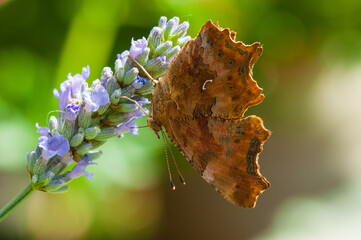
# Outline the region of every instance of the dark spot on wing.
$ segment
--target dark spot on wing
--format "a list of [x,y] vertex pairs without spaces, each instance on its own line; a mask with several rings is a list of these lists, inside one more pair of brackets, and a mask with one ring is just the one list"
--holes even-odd
[[218,50],[218,54],[217,52],[218,57],[222,57],[223,56],[223,52],[220,50]]
[[246,53],[247,52],[240,49],[238,49],[239,53],[242,55]]
[[248,173],[252,176],[256,176],[257,174],[256,158],[259,151],[260,146],[260,142],[258,138],[256,138],[251,141],[250,148],[247,154],[247,162],[248,166],[247,169]]
[[234,140],[235,143],[239,143],[240,141],[240,139],[238,139]]
[[209,43],[211,48],[213,48],[215,44],[210,38],[207,40],[207,43]]
[[245,65],[245,63],[242,63],[242,64],[238,69],[239,76],[240,74],[242,77],[242,81],[245,86],[246,84],[245,73],[244,69]]
[[242,125],[238,125],[236,128],[236,132],[234,133],[238,134],[242,134],[243,130],[243,126]]
[[230,45],[229,41],[226,41],[225,46],[225,47],[233,49],[231,48],[233,48],[231,44]]
[[240,97],[237,95],[235,97],[234,95],[231,99],[233,100],[231,101],[235,101],[239,100]]
[[227,78],[228,80],[232,80],[233,78],[230,74]]

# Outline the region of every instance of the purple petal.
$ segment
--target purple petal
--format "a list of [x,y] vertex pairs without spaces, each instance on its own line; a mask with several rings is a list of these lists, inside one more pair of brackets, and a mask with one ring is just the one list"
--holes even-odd
[[93,174],[86,171],[85,172],[85,168],[89,165],[93,164],[97,164],[91,161],[93,160],[87,155],[85,155],[83,159],[76,164],[70,172],[68,172],[68,176],[73,179],[81,177],[82,175],[86,175],[86,177],[90,180],[92,180]]
[[78,74],[76,74],[73,78],[71,82],[72,82],[72,98],[80,98],[82,86],[85,82],[85,80],[82,75]]
[[59,98],[59,91],[56,89],[55,90],[54,88],[53,93],[56,98]]
[[147,46],[147,41],[144,37],[141,39],[136,40],[138,41],[134,41],[134,39],[132,39],[131,46],[129,53],[129,56],[135,59],[136,58],[143,53],[144,50]]
[[129,56],[129,52],[130,51],[126,50],[124,51],[120,54],[117,54],[117,58],[121,60],[122,60],[126,57]]
[[66,111],[65,116],[66,120],[71,121],[75,121],[79,112],[80,108],[80,104],[79,102],[75,103],[77,102],[72,102],[66,106]]
[[38,123],[36,123],[37,132],[41,133],[40,134],[40,136],[44,136],[48,137],[50,136],[50,132],[49,128],[45,127],[40,127]]
[[137,135],[139,135],[138,130],[137,122],[136,124],[135,122],[131,122],[126,126],[129,128],[129,132],[130,136]]
[[87,67],[83,67],[82,70],[82,76],[84,80],[85,78],[85,80],[89,78],[90,73],[90,69],[89,64]]
[[109,101],[109,96],[107,90],[101,85],[99,84],[94,87],[94,90],[91,97],[93,102],[98,106],[96,110],[93,111],[95,111],[97,110],[99,106],[103,106],[106,105]]
[[42,157],[46,160],[47,160],[56,155],[63,156],[68,152],[70,148],[68,140],[62,135],[55,135],[55,136],[48,138],[44,136],[39,137],[38,141],[39,141],[38,147],[42,148]]
[[147,98],[143,98],[143,97],[139,100],[137,100],[137,103],[142,106],[143,105],[151,103],[150,102]]
[[69,102],[71,93],[71,84],[69,80],[67,80],[60,84],[59,100],[58,101],[59,109],[62,110],[66,107]]
[[138,76],[137,76],[136,80],[133,81],[132,86],[136,89],[140,89],[147,81],[145,78]]
[[109,101],[109,96],[105,88],[100,84],[93,84],[92,89],[93,87],[93,91],[91,92],[88,90],[83,92],[83,97],[85,104],[85,111],[89,112],[90,111],[94,112],[98,110],[99,106],[103,106],[107,104]]
[[86,92],[85,90],[82,94],[83,99],[85,103],[84,109],[86,112],[90,112],[93,110],[91,109],[96,109],[97,107],[95,103],[94,104],[91,98],[91,93],[88,89]]

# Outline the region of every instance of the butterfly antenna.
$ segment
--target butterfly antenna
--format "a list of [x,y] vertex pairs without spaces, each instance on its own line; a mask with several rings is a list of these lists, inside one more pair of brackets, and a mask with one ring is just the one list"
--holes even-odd
[[178,173],[178,175],[182,184],[185,185],[186,183],[181,173],[177,164],[174,156],[172,151],[168,140],[166,136],[165,135],[163,128],[161,131],[162,132],[163,140],[166,139],[167,144],[172,157],[173,161]]
[[146,125],[145,126],[131,127],[129,128],[148,128],[150,126]]
[[170,168],[169,162],[168,155],[166,147],[165,139],[163,138],[165,138],[162,130],[162,136],[164,148],[165,152],[167,165],[169,176],[170,181],[172,190],[175,190],[175,186],[173,181],[171,173]]
[[131,60],[135,62],[140,69],[144,72],[149,79],[151,79],[151,80],[154,84],[158,84],[160,82],[157,80],[153,79],[151,75],[149,74],[145,68],[134,59],[132,57],[128,56]]
[[141,111],[147,116],[150,118],[151,118],[149,114],[144,110],[145,109],[141,107],[138,102],[133,99],[130,98],[126,96],[120,96],[115,98],[121,98],[126,99],[136,104]]

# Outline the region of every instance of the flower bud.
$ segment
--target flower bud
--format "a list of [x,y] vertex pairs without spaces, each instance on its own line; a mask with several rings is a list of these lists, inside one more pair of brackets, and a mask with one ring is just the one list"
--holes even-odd
[[126,85],[126,86],[131,84],[136,78],[137,77],[139,72],[138,68],[134,68],[136,67],[133,68],[126,73],[123,80],[123,84]]
[[155,50],[153,57],[157,57],[163,55],[163,53],[170,49],[172,46],[172,41],[166,41],[166,42],[159,45]]
[[185,45],[190,39],[191,41],[191,37],[189,36],[184,36],[186,37],[182,37],[178,39],[178,45],[181,47]]
[[121,89],[118,89],[114,91],[111,95],[110,100],[113,105],[119,104],[118,103],[119,101],[119,97],[121,96]]
[[104,144],[106,141],[100,141],[92,140],[92,149],[91,147],[92,150],[97,148]]
[[78,146],[83,142],[84,138],[84,130],[83,128],[79,128],[78,133],[73,136],[70,141],[70,146],[72,147],[76,147]]
[[163,33],[164,39],[166,41],[168,40],[171,35],[173,31],[173,30],[177,24],[175,20],[174,19],[170,19],[167,23]]
[[33,180],[32,185],[34,189],[39,189],[46,185],[48,183],[54,178],[55,174],[51,171],[47,171],[47,172],[43,174],[35,180],[37,181],[35,183]]
[[[128,57],[125,61],[124,68],[124,73],[127,73],[134,65],[134,61],[129,58]],[[124,74],[123,77],[125,77]]]
[[[62,158],[56,158],[48,164],[48,168],[47,171],[51,171],[52,172],[56,175],[63,171],[67,166],[67,161],[62,161]],[[67,158],[69,159],[69,155]]]
[[136,81],[135,79],[131,85],[136,89],[139,89],[143,87],[143,86],[147,81],[148,80],[142,77],[138,76],[137,75]]
[[93,160],[100,158],[103,154],[102,151],[90,151],[86,154]]
[[110,105],[109,101],[108,103],[102,106],[99,106],[98,111],[97,109],[97,113],[99,116],[104,114],[108,109]]
[[29,173],[33,172],[33,169],[37,159],[37,153],[34,151],[27,153],[27,168],[28,172],[31,172]]
[[55,180],[50,182],[44,187],[44,191],[48,192],[57,193],[64,192],[68,190],[68,186],[64,185],[67,183],[62,180]]
[[169,19],[174,21],[176,25],[178,25],[180,20],[179,21],[179,17],[175,17],[177,16],[173,17],[172,19]]
[[118,81],[122,81],[123,80],[125,71],[124,68],[121,68],[117,71],[116,72],[115,76]]
[[168,60],[175,56],[181,49],[179,46],[176,46],[168,50],[163,54],[166,58]]
[[[133,96],[136,90],[133,86],[129,86],[125,88],[122,90],[122,96],[131,97]],[[125,101],[123,100],[125,99],[120,99],[120,103],[122,100]]]
[[48,162],[47,160],[43,159],[43,157],[41,157],[37,159],[35,163],[33,168],[32,175],[40,175],[44,173]]
[[126,121],[129,120],[129,116],[125,113],[111,112],[113,113],[108,114],[107,117],[102,120],[102,121],[104,124],[113,125],[117,125]]
[[189,27],[189,23],[187,22],[183,22],[183,23],[177,26],[172,34],[172,35],[180,37],[184,37],[186,34]]
[[112,127],[107,127],[109,128],[103,128],[100,132],[95,138],[95,140],[99,141],[103,141],[108,139],[117,135],[116,128]]
[[151,52],[157,47],[161,44],[162,38],[162,29],[158,27],[153,27],[153,28],[150,33],[148,41],[148,47],[150,47]]
[[75,129],[75,123],[74,121],[70,121],[66,120],[64,124],[63,133],[64,137],[68,139],[72,139],[70,138],[74,135]]
[[120,70],[123,69],[123,61],[122,60],[118,58],[119,59],[116,59],[114,67],[116,73],[117,72]]
[[[158,70],[158,68],[160,68],[165,62],[165,57],[158,57],[153,59],[152,59],[145,64],[144,67],[148,72],[153,72]],[[153,77],[155,77],[154,75]]]
[[49,129],[51,133],[53,130],[57,130],[58,128],[59,127],[57,118],[55,116],[51,116],[49,120]]
[[83,107],[82,111],[80,111],[78,119],[78,123],[79,127],[81,127],[85,129],[88,128],[91,122],[91,112],[88,112],[84,110],[84,109]]
[[122,104],[120,110],[119,108],[119,112],[128,113],[128,112],[132,112],[138,109],[138,106],[135,104],[131,103],[129,104]]
[[163,29],[165,28],[167,22],[167,18],[164,16],[162,16],[159,21],[159,22],[158,26]]
[[111,77],[108,82],[107,87],[107,91],[110,96],[117,88],[118,90],[120,86],[119,85],[117,82],[116,78],[115,77]]
[[101,80],[100,78],[101,83],[104,87],[108,87],[107,86],[109,80],[113,75],[113,73],[110,67],[104,67],[101,74]]
[[151,71],[153,77],[156,78],[160,77],[161,76],[167,71],[169,64],[168,62],[167,64],[165,64],[161,66],[157,69],[155,70],[157,71]]
[[140,95],[147,95],[153,92],[154,88],[154,82],[153,84],[150,80],[149,82],[146,82],[143,86],[142,88],[136,90],[135,92]]
[[100,158],[103,154],[103,152],[101,151],[91,151],[87,153],[87,154],[90,158],[94,160]]
[[148,47],[146,48],[145,48],[141,55],[136,58],[136,60],[140,65],[144,65],[148,60],[150,51],[150,48]]
[[146,95],[152,93],[154,89],[155,84],[150,81],[149,81],[145,83],[142,88],[136,90],[136,94],[142,95]]
[[90,140],[96,137],[99,133],[101,131],[99,127],[97,126],[93,127],[92,127],[85,130],[85,139]]
[[77,148],[76,152],[79,154],[84,154],[91,150],[92,148],[92,144],[90,143],[83,143],[78,147]]

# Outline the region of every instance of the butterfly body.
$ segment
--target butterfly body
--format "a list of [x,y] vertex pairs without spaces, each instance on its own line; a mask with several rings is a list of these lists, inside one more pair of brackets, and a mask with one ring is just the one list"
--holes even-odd
[[151,113],[152,118],[147,121],[149,125],[156,133],[164,127],[169,138],[205,180],[209,183],[229,201],[237,206],[246,207],[254,207],[259,194],[270,186],[269,182],[259,173],[258,155],[262,150],[262,146],[265,140],[269,138],[270,132],[264,128],[262,120],[255,116],[242,117],[248,107],[260,103],[264,97],[261,90],[252,78],[252,67],[263,50],[258,43],[249,46],[239,42],[235,42],[235,33],[225,29],[221,29],[209,20],[202,28],[197,38],[188,42],[177,56],[173,59],[168,71],[159,81],[155,89],[152,100]]

